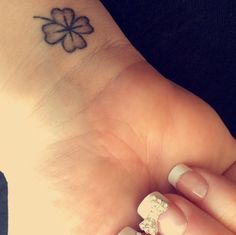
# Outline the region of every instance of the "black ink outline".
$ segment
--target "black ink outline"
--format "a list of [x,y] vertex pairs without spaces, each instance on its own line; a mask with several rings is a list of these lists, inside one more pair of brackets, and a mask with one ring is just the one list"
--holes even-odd
[[[90,21],[88,17],[84,16],[80,16],[82,17],[78,17],[73,24],[75,24],[78,20],[83,19],[85,19],[85,24],[88,24],[90,27],[91,29],[92,30],[86,33],[79,33],[82,34],[90,34],[94,32],[94,28],[90,25]],[[77,26],[77,28],[82,27],[83,27],[83,25],[81,26]]]
[[[58,11],[62,13],[64,13],[66,11],[70,11],[73,16],[72,19],[71,23],[72,22],[73,22],[75,15],[75,13],[73,9],[69,8],[59,9],[61,8],[53,8],[50,13],[52,18],[53,18],[55,23],[57,23],[57,21],[56,21],[54,16],[52,15],[54,15],[54,11]],[[59,23],[58,24],[63,26],[63,27],[67,26]]]
[[[42,25],[41,29],[44,34],[44,41],[50,45],[54,45],[60,43],[65,51],[69,53],[72,53],[78,49],[82,49],[86,48],[88,44],[82,35],[85,34],[90,34],[94,32],[94,29],[90,22],[89,18],[85,16],[79,16],[81,17],[76,16],[74,10],[70,8],[62,8],[64,9],[56,8],[52,8],[50,12],[52,19],[45,17],[37,16],[33,16],[34,19],[39,19],[44,20],[49,22],[43,25]],[[53,24],[58,25],[62,27],[62,29],[54,32],[55,33],[63,33],[64,31],[64,35],[59,39],[54,42],[49,42],[47,38],[48,37],[48,33],[46,31],[46,27]],[[83,45],[82,47],[74,46],[73,44],[74,38],[74,34],[78,37],[83,41]],[[70,34],[73,49],[71,50],[67,50],[69,49],[65,47],[65,40],[67,36],[69,36]],[[57,11],[63,15],[64,19],[64,24],[56,21],[55,15],[56,11]],[[76,32],[75,29],[85,27],[83,26],[88,27],[89,31],[80,33],[81,32]],[[69,23],[65,13],[68,10],[71,14],[71,22]],[[81,25],[73,26],[80,20],[82,20],[83,24]]]
[[[62,42],[62,46],[65,51],[69,53],[72,53],[78,49],[82,49],[86,47],[87,47],[87,43],[82,36],[76,33],[83,41],[84,42],[84,46],[80,48],[81,47],[75,47],[71,50],[67,50],[67,49],[64,44],[65,40],[64,41],[65,38],[64,38]],[[67,36],[68,36],[66,33],[65,37]]]
[[66,31],[64,35],[65,36],[61,36],[63,37],[54,42],[49,42],[47,39],[48,34],[46,33],[44,28],[48,26],[49,25],[54,24],[56,23],[49,23],[47,24],[46,24],[42,26],[42,30],[44,34],[44,38],[45,42],[46,42],[51,45],[54,45],[62,41],[63,39],[64,41],[64,39],[67,34]]

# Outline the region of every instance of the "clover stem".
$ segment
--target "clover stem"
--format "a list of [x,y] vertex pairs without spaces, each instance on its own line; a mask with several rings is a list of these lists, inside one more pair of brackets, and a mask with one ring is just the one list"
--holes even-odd
[[33,16],[33,18],[38,19],[46,20],[52,22],[54,21],[50,19],[45,17],[37,16]]

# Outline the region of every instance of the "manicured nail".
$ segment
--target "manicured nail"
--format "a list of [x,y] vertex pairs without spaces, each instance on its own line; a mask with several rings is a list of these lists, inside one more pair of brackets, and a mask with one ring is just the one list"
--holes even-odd
[[169,183],[175,187],[178,190],[191,199],[196,200],[203,199],[206,195],[208,191],[209,186],[206,180],[197,172],[193,170],[187,166],[183,164],[179,164],[173,168],[169,174],[168,179]]
[[119,235],[143,235],[139,232],[138,232],[130,227],[125,227],[125,228],[121,230],[118,234]]
[[176,205],[169,201],[166,197],[161,194],[157,192],[153,192],[144,198],[144,199],[139,206],[137,211],[140,216],[144,219],[139,225],[140,229],[144,231],[147,234],[154,235],[158,234],[167,235],[183,235],[186,229],[187,223],[186,219],[183,213]]

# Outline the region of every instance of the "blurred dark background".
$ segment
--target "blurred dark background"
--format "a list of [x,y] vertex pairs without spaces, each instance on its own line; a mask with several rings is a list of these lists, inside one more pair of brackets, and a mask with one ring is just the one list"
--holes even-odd
[[[214,107],[225,123],[233,135],[236,137],[236,27],[236,0],[122,0],[101,0],[123,31],[132,43],[158,71],[171,80],[196,94]],[[7,185],[4,176],[0,173],[0,235],[7,235]]]
[[8,206],[8,202],[7,198],[8,194],[7,183],[5,178],[3,174],[0,171],[0,235],[7,235],[8,223]]

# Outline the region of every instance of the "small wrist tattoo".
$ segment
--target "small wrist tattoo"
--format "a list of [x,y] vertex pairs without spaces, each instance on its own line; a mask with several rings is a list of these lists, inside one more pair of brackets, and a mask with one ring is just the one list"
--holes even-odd
[[58,9],[60,8],[53,8],[51,11],[51,19],[49,18],[39,16],[35,16],[32,18],[44,20],[48,22],[42,26],[42,30],[44,34],[44,39],[47,44],[53,45],[61,43],[64,50],[69,53],[73,53],[78,49],[83,49],[87,47],[87,43],[84,38],[84,34],[90,34],[94,32],[94,28],[91,26],[89,18],[85,16],[76,16],[74,10],[70,8]]

